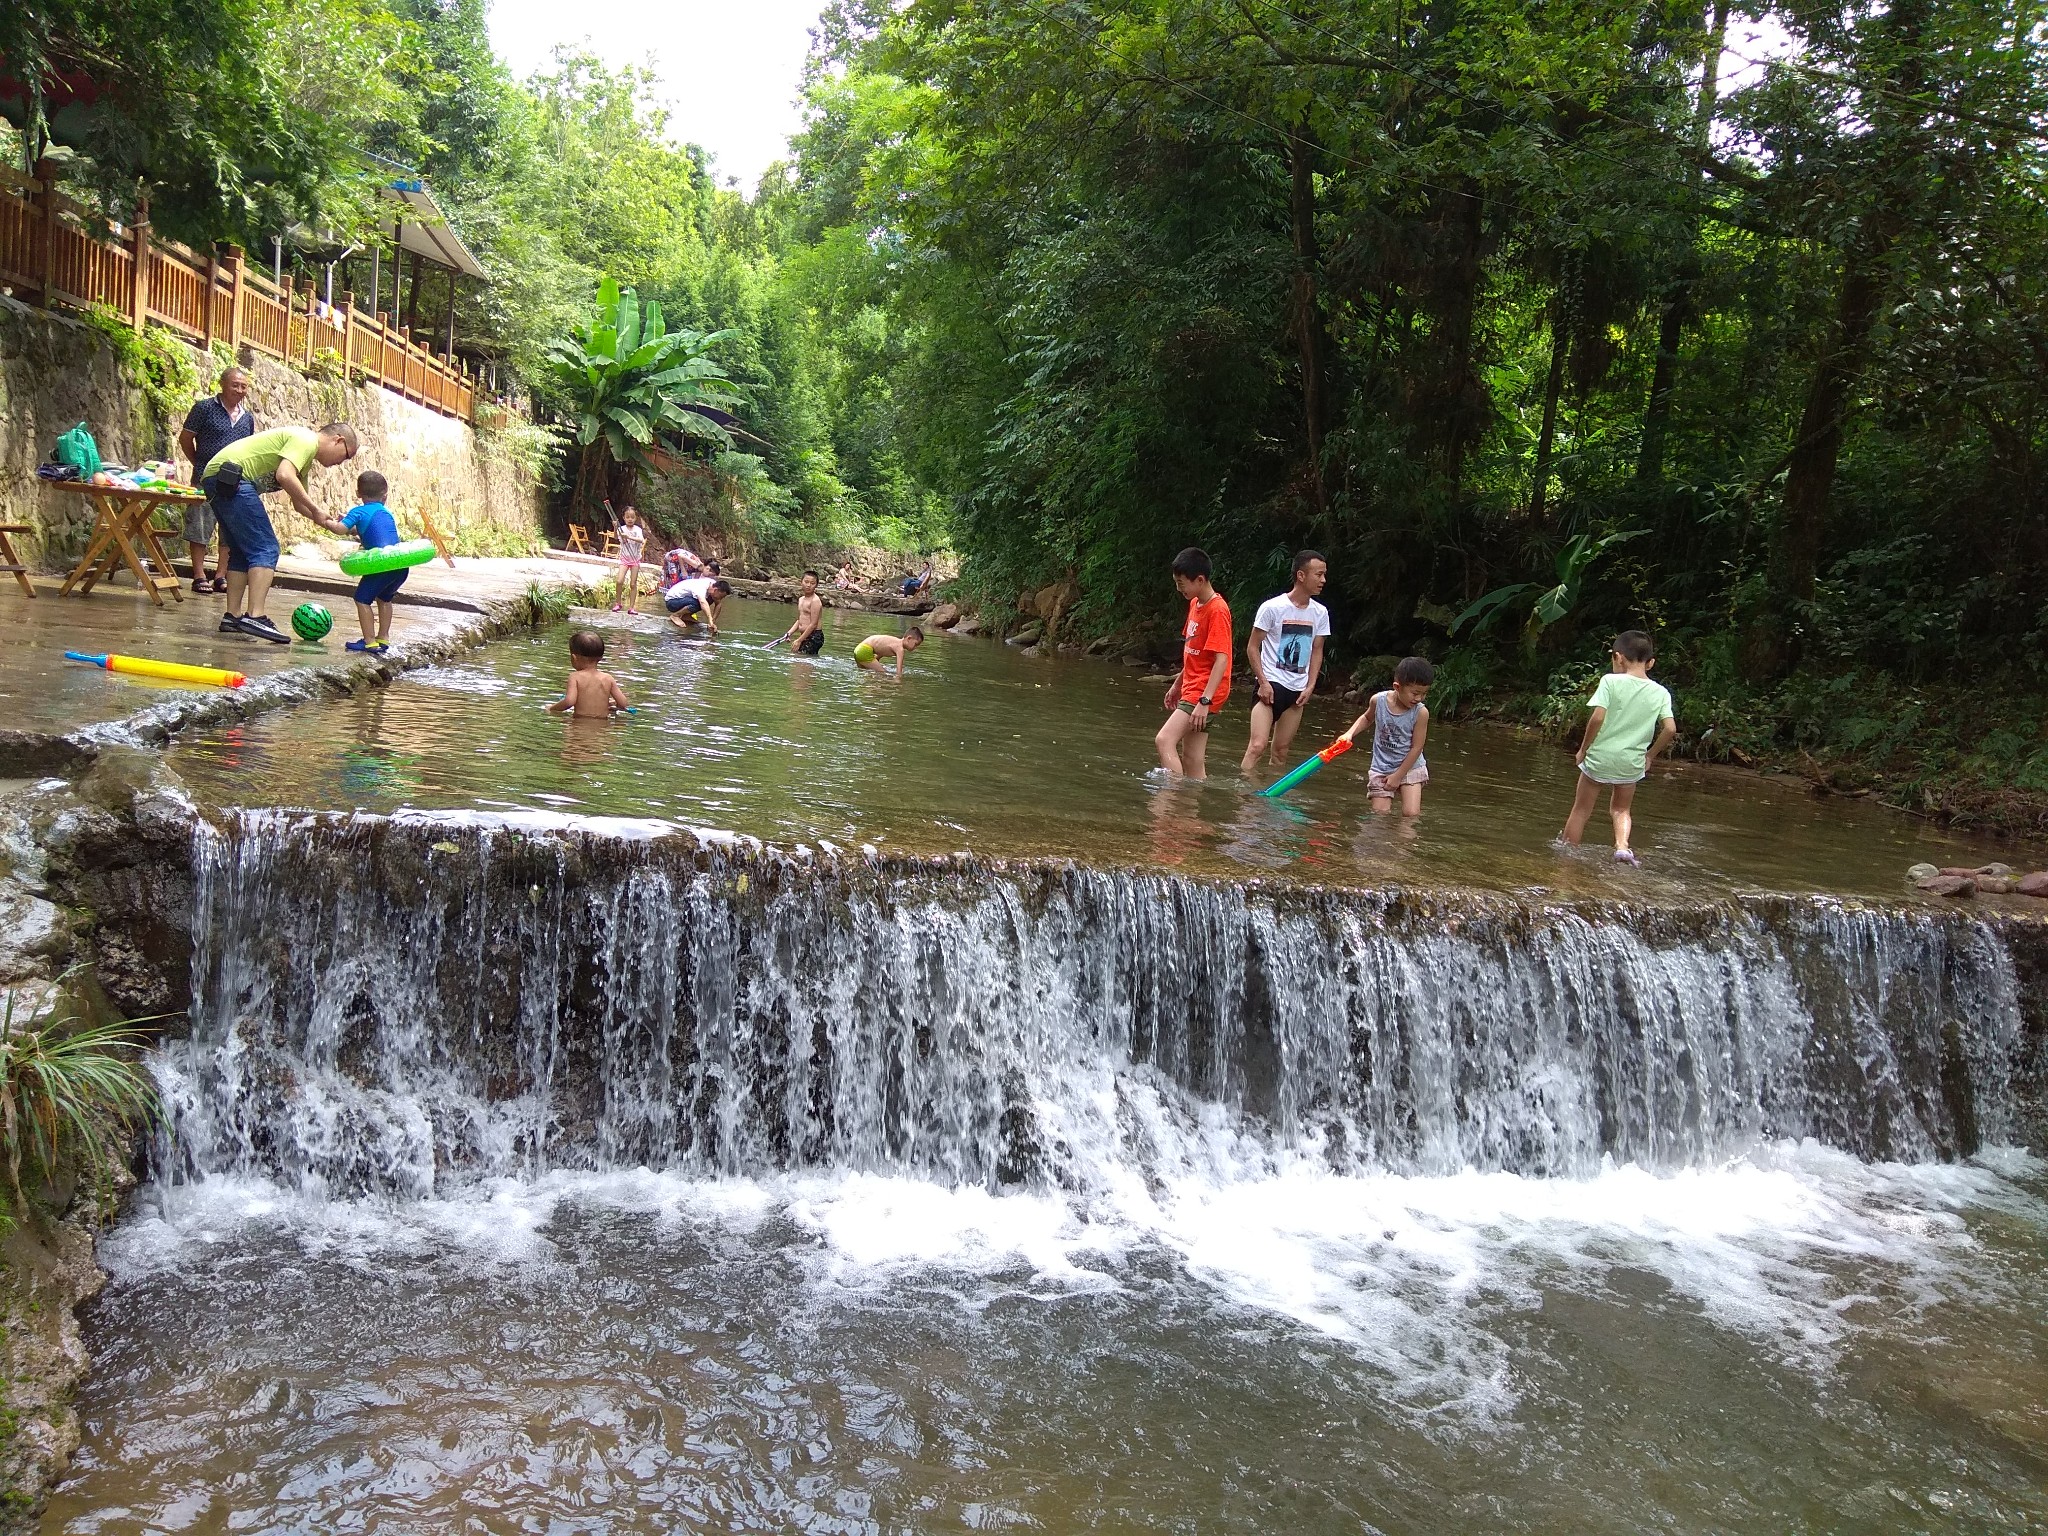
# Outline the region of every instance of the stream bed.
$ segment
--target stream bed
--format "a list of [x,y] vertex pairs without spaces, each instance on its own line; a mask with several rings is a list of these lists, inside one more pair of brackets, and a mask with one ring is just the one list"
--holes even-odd
[[[585,726],[541,714],[564,669],[560,630],[365,694],[176,744],[171,763],[217,815],[195,832],[192,1027],[154,1055],[167,1113],[146,1184],[99,1250],[113,1282],[88,1311],[83,1445],[44,1522],[48,1533],[805,1531],[2029,1531],[2048,1525],[2048,1175],[2040,931],[2025,918],[1895,899],[1903,865],[1997,856],[1888,812],[1734,774],[1681,770],[1643,792],[1640,873],[1546,847],[1570,792],[1569,757],[1507,731],[1443,729],[1420,824],[1375,822],[1343,764],[1275,808],[1234,781],[1170,790],[1145,775],[1159,689],[1108,667],[935,639],[900,684],[826,661],[612,630],[612,664],[648,714]],[[779,631],[787,609],[740,610],[741,636]],[[1218,765],[1242,749],[1242,715],[1219,726]]]

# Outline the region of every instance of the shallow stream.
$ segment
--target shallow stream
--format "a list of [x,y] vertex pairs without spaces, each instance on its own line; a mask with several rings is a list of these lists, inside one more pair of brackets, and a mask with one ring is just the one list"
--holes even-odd
[[[1644,790],[1639,874],[1546,847],[1570,790],[1568,757],[1505,731],[1443,729],[1420,825],[1375,823],[1344,764],[1275,808],[1233,782],[1242,714],[1219,727],[1217,783],[1169,791],[1144,775],[1160,688],[1107,667],[935,640],[900,685],[836,662],[615,632],[611,661],[648,714],[582,726],[539,713],[563,672],[559,632],[360,696],[176,746],[173,766],[212,803],[250,807],[197,832],[193,1028],[155,1059],[168,1113],[151,1180],[101,1251],[115,1279],[89,1316],[84,1446],[45,1523],[49,1532],[1291,1531],[2040,1530],[2048,1520],[2048,1173],[2039,1005],[2026,992],[2047,951],[2027,925],[1889,898],[1905,863],[1988,856],[1899,816],[1740,776],[1685,770]],[[756,835],[778,847],[650,825],[644,817]],[[737,626],[765,639],[789,611],[764,609]]]
[[[1609,869],[1606,813],[1597,816],[1584,854],[1563,858],[1550,846],[1570,805],[1576,775],[1569,753],[1529,735],[1493,726],[1432,725],[1424,817],[1369,819],[1361,751],[1339,761],[1278,802],[1255,795],[1237,768],[1246,743],[1245,689],[1237,689],[1216,728],[1207,786],[1161,783],[1150,739],[1162,719],[1160,682],[1087,658],[1030,657],[991,641],[936,637],[913,654],[903,681],[858,670],[848,656],[859,636],[901,621],[835,613],[827,655],[813,662],[760,646],[789,624],[789,607],[738,602],[719,642],[607,627],[607,664],[644,712],[615,722],[568,722],[543,712],[567,676],[566,629],[557,628],[320,708],[278,712],[174,746],[172,767],[218,803],[344,809],[535,809],[623,817],[657,817],[746,833],[785,845],[827,840],[919,852],[1042,855],[1237,877],[1251,873],[1345,884],[1400,881],[1684,900],[1744,888],[1904,897],[1909,864],[2048,861],[2048,851],[1967,839],[1874,803],[1819,797],[1798,781],[1685,764],[1660,772],[1638,795],[1639,872]],[[1328,743],[1356,712],[1331,699],[1312,701],[1295,753]]]

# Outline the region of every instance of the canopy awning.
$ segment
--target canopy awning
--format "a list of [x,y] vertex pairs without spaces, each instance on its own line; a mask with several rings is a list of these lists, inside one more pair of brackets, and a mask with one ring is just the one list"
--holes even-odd
[[393,239],[401,250],[411,252],[430,265],[481,280],[488,280],[486,271],[462,241],[452,222],[423,182],[414,178],[388,181],[382,189],[384,198],[397,205],[392,222],[380,228],[386,239]]

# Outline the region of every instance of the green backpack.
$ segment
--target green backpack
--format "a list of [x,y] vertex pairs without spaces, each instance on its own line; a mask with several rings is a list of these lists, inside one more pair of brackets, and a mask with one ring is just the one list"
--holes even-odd
[[90,481],[102,468],[102,460],[94,438],[83,421],[57,439],[54,457],[55,462],[74,466],[78,469],[82,480]]

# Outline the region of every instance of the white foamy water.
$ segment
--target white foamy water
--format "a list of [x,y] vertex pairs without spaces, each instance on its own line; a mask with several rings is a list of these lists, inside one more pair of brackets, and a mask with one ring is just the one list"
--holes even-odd
[[1265,1174],[1227,1182],[1193,1176],[1115,1181],[1082,1199],[1051,1192],[1002,1193],[862,1171],[715,1180],[639,1169],[495,1181],[451,1199],[334,1201],[305,1197],[260,1180],[223,1178],[149,1193],[140,1211],[102,1243],[102,1258],[120,1283],[195,1270],[280,1241],[307,1260],[373,1271],[393,1260],[452,1262],[465,1270],[545,1270],[560,1261],[557,1227],[570,1212],[626,1213],[652,1218],[647,1261],[658,1262],[666,1233],[739,1244],[746,1263],[793,1262],[813,1300],[887,1300],[897,1290],[938,1288],[967,1310],[1007,1297],[1131,1296],[1157,1284],[1162,1258],[1180,1289],[1245,1320],[1278,1319],[1335,1343],[1380,1374],[1389,1400],[1415,1415],[1468,1424],[1513,1418],[1518,1400],[1515,1315],[1540,1309],[1549,1291],[1604,1295],[1621,1275],[1655,1276],[1679,1306],[1787,1367],[1823,1375],[1859,1336],[1916,1337],[1943,1302],[1995,1294],[2005,1282],[1970,1233],[1970,1213],[1990,1209],[2048,1232],[2048,1207],[2016,1181],[2041,1176],[2041,1163],[2010,1149],[1964,1165],[1868,1164],[1810,1143],[1766,1150],[1723,1166],[1657,1174],[1631,1164],[1572,1181],[1473,1171],[1440,1177],[1336,1175],[1306,1155]]
[[268,813],[199,836],[193,1031],[153,1059],[167,1114],[153,1182],[102,1251],[115,1274],[85,1473],[53,1529],[120,1536],[228,1518],[262,1531],[457,1529],[464,1521],[636,1534],[707,1528],[893,1533],[1019,1523],[1059,1531],[1758,1528],[1795,1506],[1844,1514],[1840,1529],[1984,1528],[2001,1509],[2048,1516],[2025,1452],[2047,1376],[2048,1169],[2004,1144],[2038,1134],[2019,973],[1998,929],[1973,918],[1761,898],[1674,911],[1235,887],[1107,871],[775,850],[653,821]]

